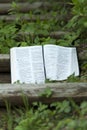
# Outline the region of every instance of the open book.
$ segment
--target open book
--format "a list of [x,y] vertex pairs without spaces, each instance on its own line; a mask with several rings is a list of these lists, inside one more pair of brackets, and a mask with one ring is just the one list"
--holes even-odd
[[45,81],[46,79],[59,81],[64,80],[65,80],[71,75],[74,73],[76,77],[77,76],[79,75],[79,71],[77,55],[76,48],[68,47],[62,47],[57,45],[53,45],[49,44],[49,45],[40,46],[36,46],[18,47],[14,47],[10,49],[11,63],[11,82],[13,83],[17,81],[20,81],[20,83],[28,83],[33,84],[37,83],[37,84],[41,83],[45,83]]

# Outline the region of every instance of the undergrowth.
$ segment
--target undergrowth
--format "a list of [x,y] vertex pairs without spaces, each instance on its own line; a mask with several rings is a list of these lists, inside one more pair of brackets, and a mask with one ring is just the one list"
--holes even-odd
[[[11,107],[7,107],[9,106],[6,102],[7,113],[8,114],[4,115],[4,122],[8,125],[6,126],[5,126],[7,130],[42,130],[86,130],[87,128],[87,119],[86,121],[87,115],[87,101],[83,101],[78,104],[73,100],[71,99],[64,100],[60,102],[54,102],[48,105],[49,104],[44,104],[41,102],[35,102],[31,105],[27,104],[25,98],[25,104],[29,105],[26,107],[15,107],[13,110]],[[0,130],[3,130],[4,126],[3,128],[0,128]],[[5,118],[6,117],[8,118]]]

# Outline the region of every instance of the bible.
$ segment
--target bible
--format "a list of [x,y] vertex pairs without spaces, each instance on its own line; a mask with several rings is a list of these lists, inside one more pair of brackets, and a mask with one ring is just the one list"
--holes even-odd
[[14,82],[20,81],[20,83],[26,83],[33,84],[38,83],[36,84],[45,83],[46,79],[48,79],[51,81],[57,81],[66,80],[70,75],[75,74],[75,76],[78,76],[79,74],[79,68],[76,49],[75,47],[64,47],[56,45],[49,44],[49,45],[28,46],[26,47],[14,47],[10,49],[11,74],[11,83],[16,83]]

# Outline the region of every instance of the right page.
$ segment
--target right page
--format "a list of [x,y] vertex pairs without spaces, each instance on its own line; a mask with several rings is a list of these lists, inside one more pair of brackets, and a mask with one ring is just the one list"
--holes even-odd
[[79,68],[78,61],[76,48],[72,48],[72,55],[71,68],[70,73],[75,75],[76,76],[80,75],[79,74]]
[[[44,52],[45,64],[46,74],[46,78],[50,80],[56,80],[58,81],[67,79],[67,78],[75,72],[75,73],[78,73],[78,67],[76,57],[77,57],[76,53],[74,55],[74,52],[76,52],[75,49],[70,47],[65,47],[54,45],[45,45],[44,48]],[[75,74],[77,75],[79,74]]]
[[75,75],[78,75],[79,74],[78,70],[79,71],[77,62],[77,58],[76,49],[72,47],[66,47],[58,46],[58,55],[57,70],[57,80],[65,80],[71,75],[75,73]]

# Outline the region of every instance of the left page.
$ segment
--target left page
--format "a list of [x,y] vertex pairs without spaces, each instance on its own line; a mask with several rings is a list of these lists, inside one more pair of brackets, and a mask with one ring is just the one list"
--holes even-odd
[[73,76],[79,76],[79,67],[77,54],[76,48],[73,47],[72,51],[72,55],[71,68],[70,73],[73,74],[75,75]]
[[44,68],[43,61],[42,46],[31,46],[29,47],[16,47],[11,49],[11,79],[12,83],[13,83],[19,80],[20,83],[29,83],[33,84],[38,83],[36,84],[45,83],[45,79]]
[[11,62],[11,82],[13,83],[18,81],[18,79],[20,83],[35,83],[35,79],[34,79],[32,67],[31,60],[31,54],[29,49],[31,48],[28,47],[15,47],[10,50]]

